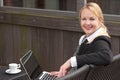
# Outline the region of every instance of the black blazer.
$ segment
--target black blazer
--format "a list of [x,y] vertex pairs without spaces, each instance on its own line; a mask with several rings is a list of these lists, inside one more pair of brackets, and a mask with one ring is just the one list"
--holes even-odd
[[96,40],[95,38],[93,42],[89,44],[85,43],[85,42],[80,45],[75,53],[76,55],[77,62],[78,68],[84,65],[84,64],[88,64],[101,65],[105,65],[111,63],[113,55],[112,51],[111,50],[111,42],[109,37],[105,36],[100,36],[96,38]]

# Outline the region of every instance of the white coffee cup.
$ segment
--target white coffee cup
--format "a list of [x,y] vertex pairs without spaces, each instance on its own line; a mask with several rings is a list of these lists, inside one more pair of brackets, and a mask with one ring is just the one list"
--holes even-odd
[[21,66],[20,64],[15,63],[11,63],[10,62],[9,67],[10,72],[17,72],[18,68],[22,67]]

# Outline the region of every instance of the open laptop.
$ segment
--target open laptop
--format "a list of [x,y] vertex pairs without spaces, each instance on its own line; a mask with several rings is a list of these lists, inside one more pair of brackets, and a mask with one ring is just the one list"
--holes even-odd
[[42,70],[34,55],[30,49],[25,55],[20,58],[20,61],[22,65],[30,80],[56,80],[57,79],[56,76],[51,76],[50,73]]

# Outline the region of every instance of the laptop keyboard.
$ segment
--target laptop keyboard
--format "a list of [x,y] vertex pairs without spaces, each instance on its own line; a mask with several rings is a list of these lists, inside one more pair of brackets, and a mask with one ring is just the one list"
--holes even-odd
[[44,71],[43,73],[39,78],[39,80],[56,80],[57,77],[55,76],[51,76],[50,73]]

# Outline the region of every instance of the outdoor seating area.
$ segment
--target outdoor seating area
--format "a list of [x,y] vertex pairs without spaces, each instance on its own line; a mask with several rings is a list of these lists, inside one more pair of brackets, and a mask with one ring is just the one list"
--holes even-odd
[[[89,65],[85,65],[82,67],[78,69],[76,69],[76,70],[61,78],[55,80],[119,80],[120,78],[120,70],[119,72],[120,64],[120,54],[115,56],[114,57],[112,63],[108,65],[100,66]],[[23,75],[20,75],[16,77],[11,79],[12,80],[22,80],[20,79],[25,80],[29,80],[26,74],[21,74]]]
[[89,65],[85,65],[72,73],[69,74],[57,80],[120,80],[120,70],[119,72],[120,64],[120,54],[115,56],[114,55],[112,63],[108,65],[100,66]]
[[[20,59],[28,50],[32,50],[36,59],[41,66],[43,70],[50,72],[51,71],[57,71],[64,62],[74,55],[79,51],[79,47],[76,46],[78,46],[80,37],[84,34],[84,32],[81,27],[80,16],[79,11],[82,7],[84,5],[89,2],[95,2],[99,4],[103,10],[104,23],[107,28],[110,35],[111,41],[111,48],[114,56],[111,64],[102,66],[88,65],[87,64],[78,69],[76,68],[71,69],[71,70],[68,75],[65,76],[57,79],[58,80],[120,80],[120,26],[120,13],[119,8],[120,0],[108,0],[110,1],[104,0],[0,0],[0,38],[1,36],[0,43],[0,80],[29,80],[28,76],[23,68],[23,67],[24,66],[20,67],[21,72],[14,74],[16,75],[6,74],[6,70],[8,70],[9,66],[10,63],[14,63],[21,64]],[[32,66],[28,68],[32,69]],[[95,48],[98,49],[100,48]],[[94,49],[89,49],[92,50]]]

